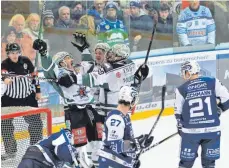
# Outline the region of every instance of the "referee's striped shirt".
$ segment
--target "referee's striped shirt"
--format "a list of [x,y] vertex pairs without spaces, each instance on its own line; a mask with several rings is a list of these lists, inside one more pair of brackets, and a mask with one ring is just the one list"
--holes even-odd
[[7,78],[8,77],[3,75],[5,74],[13,75],[19,75],[16,77],[9,77],[12,79],[12,83],[7,85],[6,86],[6,90],[4,95],[5,95],[12,98],[19,99],[25,98],[29,96],[30,94],[34,92],[36,93],[40,93],[40,88],[39,81],[26,77],[27,76],[35,76],[34,71],[34,67],[32,63],[27,57],[19,56],[19,59],[17,63],[12,62],[9,58],[3,61],[1,65],[2,78],[3,82],[5,78]]

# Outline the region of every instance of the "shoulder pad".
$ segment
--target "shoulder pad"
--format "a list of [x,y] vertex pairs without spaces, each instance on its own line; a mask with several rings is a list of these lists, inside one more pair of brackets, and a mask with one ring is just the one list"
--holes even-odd
[[105,71],[106,72],[107,72],[113,69],[113,66],[109,63],[104,63],[103,67]]

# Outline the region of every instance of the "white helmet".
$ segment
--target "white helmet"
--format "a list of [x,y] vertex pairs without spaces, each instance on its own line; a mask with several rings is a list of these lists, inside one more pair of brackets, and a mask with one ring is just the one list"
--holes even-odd
[[65,57],[68,56],[69,56],[73,59],[72,55],[67,52],[63,51],[61,52],[59,52],[54,55],[52,59],[53,63],[58,64],[56,65],[60,66],[60,62],[62,62]]
[[133,107],[137,102],[138,94],[137,90],[133,87],[128,86],[124,86],[120,89],[119,94],[118,100],[121,101],[129,102],[131,107]]
[[195,61],[188,61],[184,62],[181,66],[181,72],[184,77],[185,75],[185,73],[188,72],[190,73],[190,77],[189,77],[190,79],[191,75],[194,75],[199,73],[200,72],[200,68],[199,64]]
[[115,62],[127,59],[129,57],[130,53],[130,48],[125,44],[116,44],[111,48],[111,52],[107,54],[107,62]]
[[94,51],[96,51],[96,49],[101,49],[105,51],[106,52],[108,52],[110,50],[110,46],[106,43],[97,43],[94,48]]

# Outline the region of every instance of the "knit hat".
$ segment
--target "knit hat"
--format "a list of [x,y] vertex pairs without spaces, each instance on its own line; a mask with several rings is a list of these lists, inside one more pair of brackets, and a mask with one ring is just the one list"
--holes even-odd
[[53,18],[54,20],[54,16],[52,11],[50,10],[45,10],[43,13],[43,20],[47,18]]
[[16,30],[13,26],[9,26],[4,35],[4,37],[7,37],[10,33],[11,35],[12,30],[15,34],[17,34],[16,31]]
[[118,10],[117,3],[113,2],[107,2],[107,3],[105,7],[106,10],[110,8],[114,8],[114,9]]
[[131,6],[141,8],[141,4],[139,2],[135,1],[130,1],[130,7],[133,7]]

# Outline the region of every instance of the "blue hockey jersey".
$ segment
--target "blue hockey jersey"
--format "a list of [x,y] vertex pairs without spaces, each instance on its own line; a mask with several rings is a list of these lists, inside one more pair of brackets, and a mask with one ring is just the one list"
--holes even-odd
[[219,117],[217,111],[217,102],[216,100],[218,96],[221,100],[222,106],[223,111],[229,109],[229,93],[225,86],[220,83],[218,79],[206,77],[200,77],[193,80],[188,81],[176,89],[175,112],[176,119],[183,125],[182,131],[183,133],[192,134],[197,134],[214,133],[211,135],[220,131],[219,127],[220,123]]
[[[48,137],[49,138],[44,139],[37,144],[36,146],[40,146],[45,152],[48,156],[48,157],[46,156],[45,157],[46,160],[50,162],[50,161],[48,158],[49,157],[51,159],[52,163],[56,165],[59,161],[66,162],[73,164],[73,160],[70,153],[68,148],[67,143],[64,138],[63,134],[61,132],[57,132]],[[69,140],[70,143],[72,139],[72,137],[70,131],[66,130],[65,131],[67,136]],[[76,150],[73,146],[73,152],[76,152]]]
[[216,29],[214,20],[210,11],[208,7],[202,6],[201,5],[197,11],[193,11],[188,7],[183,10],[180,15],[178,19],[177,26],[176,30],[178,35],[180,44],[181,46],[192,45],[209,44],[207,43],[215,44],[215,29]]
[[[134,136],[131,121],[129,115],[125,115],[119,111],[117,110],[112,110],[108,115],[105,122],[104,126],[103,143],[103,147],[101,148],[101,152],[104,153],[111,153],[114,158],[118,158],[123,161],[124,161],[127,166],[128,164],[131,168],[134,162],[134,158],[136,157],[135,149],[129,148],[125,148],[125,141],[134,139]],[[113,161],[117,160],[118,159],[114,159]]]

